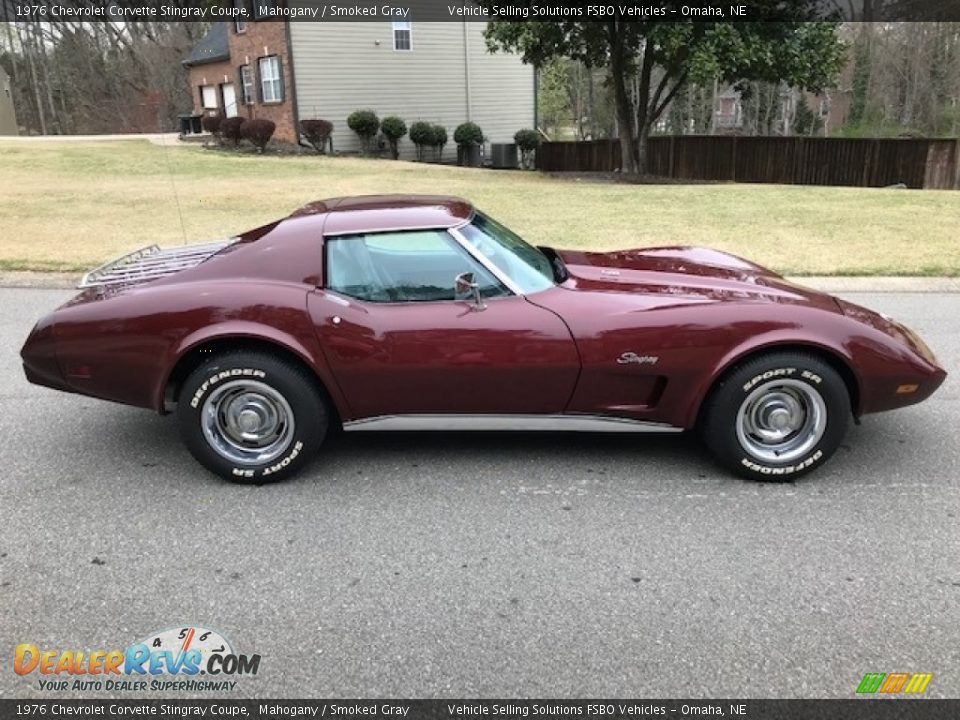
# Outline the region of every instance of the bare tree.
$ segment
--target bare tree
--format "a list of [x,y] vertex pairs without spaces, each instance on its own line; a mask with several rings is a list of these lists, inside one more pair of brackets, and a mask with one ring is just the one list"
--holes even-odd
[[133,131],[154,131],[172,127],[177,113],[189,106],[189,90],[181,59],[207,28],[203,23],[167,22],[84,23],[73,21],[58,20],[5,23],[8,63],[21,122],[30,132],[70,132],[93,133]]

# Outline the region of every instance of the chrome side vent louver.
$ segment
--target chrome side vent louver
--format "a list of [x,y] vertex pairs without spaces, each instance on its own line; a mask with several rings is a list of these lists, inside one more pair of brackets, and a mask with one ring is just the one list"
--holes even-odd
[[165,249],[154,244],[129,253],[87,272],[77,286],[81,289],[96,287],[102,288],[144,282],[167,276],[198,265],[229,245],[235,242],[236,238]]

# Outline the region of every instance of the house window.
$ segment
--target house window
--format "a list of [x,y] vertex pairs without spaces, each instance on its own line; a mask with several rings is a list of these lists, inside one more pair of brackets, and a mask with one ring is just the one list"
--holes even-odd
[[201,104],[204,109],[217,109],[218,107],[216,86],[206,85],[200,87]]
[[254,104],[255,98],[255,93],[253,72],[250,65],[243,65],[239,67],[241,91],[241,101],[243,104],[250,105]]
[[235,29],[236,33],[240,34],[246,32],[247,23],[245,20],[241,20],[237,19],[239,20],[235,20]]
[[412,45],[411,22],[392,22],[394,50],[399,51],[408,51],[412,50]]
[[280,62],[278,56],[271,56],[258,59],[261,89],[261,98],[264,103],[281,102],[283,99],[283,91],[280,73]]

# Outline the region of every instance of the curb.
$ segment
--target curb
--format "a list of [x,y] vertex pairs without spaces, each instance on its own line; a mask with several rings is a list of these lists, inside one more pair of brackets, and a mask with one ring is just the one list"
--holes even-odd
[[44,272],[32,271],[0,271],[0,287],[7,288],[61,289],[75,289],[83,273]]
[[867,276],[788,276],[787,280],[822,292],[833,293],[960,293],[960,278],[940,277]]
[[[793,283],[823,292],[832,293],[960,293],[960,278],[938,277],[862,276],[788,276],[787,280]],[[33,271],[0,271],[0,288],[75,289],[82,273],[37,272]]]

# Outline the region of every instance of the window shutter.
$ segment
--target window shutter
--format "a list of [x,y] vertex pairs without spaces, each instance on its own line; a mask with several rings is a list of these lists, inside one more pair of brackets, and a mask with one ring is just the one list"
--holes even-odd
[[285,98],[284,78],[283,71],[283,65],[279,55],[276,56],[277,68],[277,73],[279,80],[279,101],[283,102]]
[[263,84],[262,59],[258,59],[256,64],[255,83],[256,81],[258,99],[260,103],[264,102]]
[[[245,90],[243,80],[242,66],[237,67],[237,82],[236,84],[240,91],[236,93],[238,105],[245,105],[247,101],[245,95]],[[238,108],[238,115],[239,113],[239,106]]]

